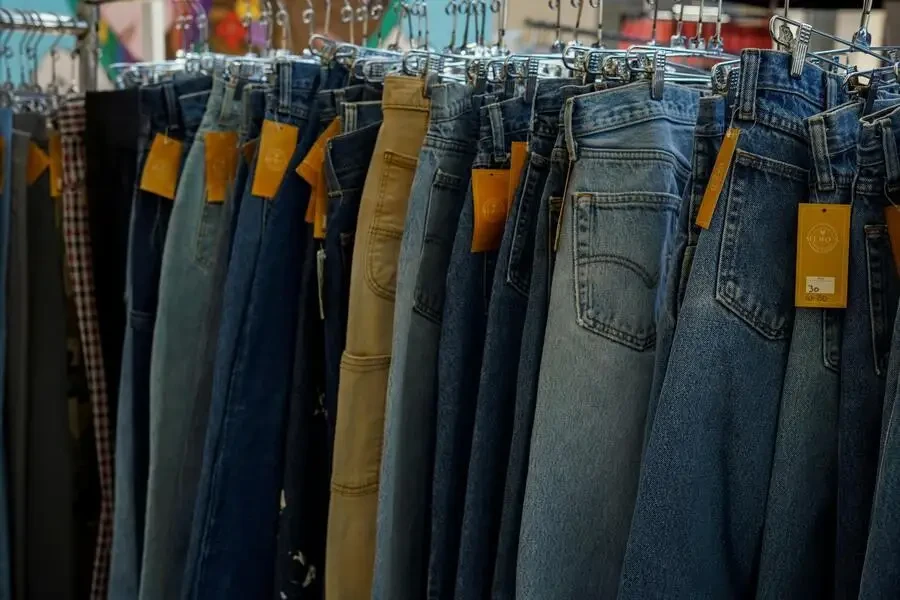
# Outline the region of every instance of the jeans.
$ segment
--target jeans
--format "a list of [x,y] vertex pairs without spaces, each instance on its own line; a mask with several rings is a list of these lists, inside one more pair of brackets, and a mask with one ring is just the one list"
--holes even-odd
[[[151,354],[158,299],[158,285],[163,252],[173,201],[141,190],[136,185],[132,205],[126,283],[127,326],[123,346],[116,442],[114,517],[109,587],[110,597],[126,599],[138,597],[143,546],[149,458],[149,397]],[[141,88],[140,92],[142,126],[138,170],[139,175],[146,161],[150,146],[157,133],[183,141],[182,162],[188,153],[203,115],[212,82],[210,77],[198,77]]]
[[705,191],[711,177],[713,168],[724,134],[726,123],[726,97],[718,95],[700,98],[698,109],[698,119],[695,127],[691,174],[683,196],[678,218],[678,227],[670,258],[662,264],[661,282],[665,282],[665,289],[658,315],[656,329],[656,352],[654,370],[645,426],[645,437],[649,435],[654,420],[659,397],[668,366],[678,316],[693,263],[694,256],[701,229],[696,223],[697,214]]
[[329,513],[326,567],[326,596],[332,600],[354,600],[372,595],[372,585],[379,478],[384,431],[385,401],[391,357],[392,321],[397,278],[397,263],[417,157],[425,135],[430,102],[424,95],[424,82],[418,78],[391,76],[386,79],[383,100],[384,121],[378,136],[361,200],[351,273],[346,347],[342,357]]
[[272,595],[279,497],[283,477],[284,435],[290,389],[300,281],[297,271],[305,248],[303,215],[309,188],[294,171],[318,135],[315,127],[305,127],[311,120],[310,106],[320,78],[320,67],[306,63],[281,62],[276,65],[275,84],[267,97],[266,119],[296,126],[302,133],[273,199],[247,195],[241,201],[225,285],[211,403],[183,591],[183,598],[264,598]]
[[[568,159],[559,109],[553,130],[559,132],[550,155],[549,169],[537,208],[534,245],[530,277],[530,285],[522,328],[522,336],[516,381],[515,402],[510,418],[512,422],[509,453],[492,588],[492,598],[499,600],[515,598],[516,569],[530,449],[539,374],[555,256],[553,249],[564,189]],[[560,101],[593,90],[593,86],[568,86],[558,90]],[[546,122],[547,135],[552,122]]]
[[[305,246],[302,260],[300,290],[297,302],[297,320],[284,467],[283,487],[279,520],[275,572],[275,585],[279,598],[321,598],[323,594],[325,547],[329,498],[330,466],[328,448],[328,420],[324,410],[325,381],[324,366],[324,331],[321,312],[318,276],[322,241],[313,237],[313,228],[305,225],[301,239]],[[324,72],[321,88],[315,99],[315,109],[309,124],[318,122],[317,135],[324,131],[332,119],[321,118],[331,104],[329,100],[335,92],[334,88],[346,81],[347,71],[341,65]],[[315,202],[308,186],[300,198]]]
[[845,313],[840,358],[840,402],[837,415],[838,441],[837,529],[835,555],[835,598],[858,596],[869,534],[878,530],[869,524],[875,490],[880,447],[886,374],[900,287],[884,215],[900,198],[900,164],[897,152],[897,141],[900,137],[900,109],[888,108],[863,118],[857,151],[857,169],[852,202],[848,303]]
[[[537,398],[519,552],[517,594],[523,598],[611,597],[616,593],[634,500],[654,358],[657,297],[660,293],[660,271],[673,243],[681,194],[688,176],[699,95],[695,90],[668,84],[661,100],[650,99],[650,86],[644,82],[579,96],[566,103],[566,141],[571,164],[560,224],[559,260],[554,271]],[[630,178],[619,176],[627,168]]]
[[550,156],[558,130],[559,116],[565,99],[560,88],[571,87],[571,80],[539,81],[532,104],[526,108],[516,107],[519,112],[530,114],[528,157],[505,228],[497,258],[488,313],[469,464],[456,584],[456,598],[482,598],[490,595],[493,580],[504,501],[504,493],[514,418],[517,371],[509,365],[518,365],[528,297],[530,292],[538,208],[550,170]]
[[728,97],[735,110],[730,124],[742,133],[709,229],[700,236],[676,328],[669,363],[646,448],[619,593],[620,598],[652,598],[743,597],[753,593],[775,442],[778,411],[793,324],[797,205],[809,198],[808,118],[846,100],[839,78],[806,64],[798,79],[790,76],[791,55],[774,51],[746,50],[742,53],[739,85]]
[[[471,252],[474,223],[473,195],[470,184],[461,207],[449,257],[441,318],[437,360],[437,402],[434,431],[434,461],[432,486],[427,591],[428,599],[453,598],[460,549],[460,533],[463,516],[463,506],[474,416],[474,400],[477,390],[491,285],[496,264],[496,251],[476,253]],[[471,101],[479,119],[477,153],[472,164],[473,169],[502,168],[508,165],[512,141],[525,141],[531,112],[522,103],[510,102],[505,113],[492,95],[474,95]],[[452,225],[446,225],[448,235],[453,232]],[[511,120],[505,121],[497,116],[509,116]]]
[[187,155],[174,202],[162,259],[157,316],[153,334],[153,351],[150,366],[150,453],[143,566],[141,573],[140,597],[147,600],[174,598],[180,594],[200,473],[210,397],[202,392],[202,376],[214,355],[215,332],[212,320],[214,297],[221,292],[216,279],[219,239],[224,228],[225,203],[211,203],[206,200],[206,133],[237,129],[240,105],[238,86],[216,77],[195,141]]
[[426,586],[431,486],[434,444],[434,420],[437,356],[447,271],[452,243],[469,180],[479,117],[472,107],[470,87],[433,78],[426,84],[426,93],[431,100],[428,128],[413,181],[398,263],[396,304],[393,317],[393,355],[388,383],[384,447],[382,456],[373,598],[401,600],[424,597]]

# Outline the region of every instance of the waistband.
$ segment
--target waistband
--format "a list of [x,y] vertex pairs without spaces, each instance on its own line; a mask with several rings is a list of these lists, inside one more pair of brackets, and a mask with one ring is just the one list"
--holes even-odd
[[241,101],[245,86],[243,82],[237,79],[227,80],[223,75],[217,75],[214,80],[201,126],[204,130],[218,127],[226,129],[234,129],[238,127],[241,116],[242,103]]
[[136,149],[140,130],[140,94],[138,88],[98,92],[87,92],[85,101],[86,131],[95,132],[99,129],[104,131],[104,137],[114,142],[117,147]]
[[756,120],[758,99],[763,92],[773,92],[795,96],[804,99],[812,105],[814,113],[807,115],[797,115],[798,121],[848,101],[848,95],[843,89],[843,82],[841,78],[809,63],[805,63],[798,77],[791,76],[792,54],[773,50],[747,49],[742,52],[735,103],[736,116],[742,120]]
[[381,101],[366,101],[364,102],[346,103],[342,105],[342,127],[344,133],[352,132],[374,123],[380,124],[383,118],[383,113]]
[[428,112],[431,102],[425,95],[425,81],[418,77],[392,75],[385,78],[382,102],[384,110],[398,109],[403,110]]
[[179,100],[183,97],[187,98],[210,90],[212,86],[212,78],[208,76],[201,76],[182,80],[165,82],[142,87],[139,92],[140,98],[140,111],[145,124],[151,132],[165,132],[174,137],[182,137],[185,132],[185,125],[182,116]]
[[723,135],[726,124],[726,97],[718,95],[712,95],[699,98],[697,122],[695,129],[695,135],[705,136],[712,135]]
[[601,131],[625,126],[652,119],[666,119],[695,126],[697,119],[697,108],[700,96],[698,90],[674,84],[665,84],[662,99],[655,100],[650,97],[650,81],[641,81],[635,83],[591,93],[569,99],[566,105],[566,128],[572,138],[577,139],[595,134]]
[[897,149],[900,144],[900,106],[895,106],[872,114],[862,119],[857,150],[857,164],[860,177],[866,176],[884,179],[885,183],[883,190],[874,190],[875,194],[886,190],[892,200],[900,200],[900,154]]
[[810,157],[814,172],[815,183],[818,190],[825,191],[836,189],[837,185],[847,185],[851,183],[854,169],[852,162],[838,160],[839,156],[857,148],[861,128],[860,120],[864,106],[859,102],[850,102],[807,119],[807,125],[810,141]]
[[530,131],[532,118],[531,104],[525,101],[524,97],[517,97],[480,107],[480,139],[478,143],[478,154],[491,154],[495,162],[504,163],[508,160],[512,141],[525,141]]
[[327,154],[331,167],[331,171],[338,181],[333,182],[340,189],[348,189],[347,176],[355,173],[362,174],[367,173],[371,160],[375,142],[379,132],[381,123],[373,123],[355,131],[336,136],[328,142]]
[[473,111],[474,107],[472,100],[473,96],[473,88],[467,85],[453,82],[442,82],[439,78],[431,76],[427,84],[427,93],[431,101],[429,123],[438,123],[457,119],[464,115]]
[[291,116],[301,119],[306,118],[309,113],[309,103],[312,96],[318,88],[321,76],[321,67],[317,64],[284,60],[276,64],[275,70],[274,85],[270,90],[267,107],[267,111],[278,116]]
[[577,79],[545,79],[537,82],[532,108],[535,116],[558,116],[566,100],[578,93],[578,89],[591,88],[591,86],[580,86]]
[[325,88],[317,93],[317,102],[320,112],[320,121],[327,124],[342,113],[343,104],[367,101],[380,101],[380,91],[368,85],[361,84],[352,86],[332,89]]

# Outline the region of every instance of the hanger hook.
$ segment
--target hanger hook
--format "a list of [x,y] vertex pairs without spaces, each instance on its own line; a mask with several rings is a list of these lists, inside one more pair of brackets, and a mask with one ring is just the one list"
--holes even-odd
[[868,30],[868,26],[872,9],[872,0],[864,0],[863,9],[861,15],[859,30],[853,34],[852,39],[854,43],[867,48],[871,47],[872,38],[871,34]]
[[705,39],[703,36],[705,4],[705,0],[700,0],[698,22],[695,36],[690,38],[689,43],[689,47],[693,49],[703,50],[706,46]]
[[[315,33],[315,9],[312,0],[306,0],[307,8],[303,10],[301,17],[302,17],[302,23],[308,26],[309,32],[309,36],[312,37]],[[326,16],[325,35],[328,35],[330,11],[330,0],[326,6]]]
[[[291,49],[292,40],[290,20],[290,16],[282,0],[274,0],[276,4],[277,8],[275,16],[275,22],[281,30],[281,51],[286,53]],[[311,19],[310,24],[310,30],[312,36],[314,26]]]
[[[59,54],[57,48],[64,34],[60,33],[55,38],[49,49],[49,53],[51,60],[51,79],[50,83],[47,87],[48,91],[55,96],[59,96],[59,87],[57,83],[57,71]],[[56,20],[57,28],[61,28],[63,23],[59,14],[55,13],[51,13]]]
[[46,34],[46,26],[40,13],[36,11],[30,11],[39,28],[32,40],[32,44],[29,53],[29,57],[32,62],[32,74],[31,72],[32,88],[37,92],[41,92],[41,87],[38,78],[38,48],[41,41]]

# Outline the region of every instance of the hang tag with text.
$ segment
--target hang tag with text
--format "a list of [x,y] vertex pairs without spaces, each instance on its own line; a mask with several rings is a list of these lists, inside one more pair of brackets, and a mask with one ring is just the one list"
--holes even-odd
[[900,276],[900,207],[890,206],[884,209],[884,213],[889,235],[895,267]]
[[524,170],[527,162],[528,154],[528,146],[527,142],[513,142],[511,151],[510,170],[508,194],[508,206],[510,210],[515,200],[516,193]]
[[705,190],[696,220],[696,225],[704,229],[708,229],[710,225],[716,206],[724,185],[740,134],[740,130],[735,128],[729,128],[726,133],[721,147],[717,156],[709,182]]
[[63,169],[62,156],[61,135],[55,131],[50,133],[49,138],[49,160],[51,197],[61,197],[63,188]]
[[205,166],[207,202],[214,203],[220,203],[224,202],[235,177],[236,173],[238,154],[237,142],[238,138],[237,133],[233,131],[225,131],[223,132],[206,132],[205,137]]
[[297,144],[299,129],[295,126],[266,119],[263,124],[252,189],[252,195],[264,198],[274,198],[281,184]]
[[340,133],[341,129],[341,119],[336,117],[317,139],[303,160],[297,168],[297,173],[312,187],[318,185],[320,173],[324,168],[325,153],[328,141]]
[[169,137],[163,134],[157,133],[152,143],[141,176],[140,189],[173,200],[176,193],[178,176],[183,147],[182,142]]
[[32,142],[29,145],[29,151],[27,160],[26,175],[26,181],[29,186],[35,183],[49,166],[50,162],[49,157],[36,143]]
[[471,250],[476,253],[497,250],[502,240],[508,209],[508,198],[510,171],[494,169],[473,169],[472,174],[472,186],[474,205],[474,227]]
[[807,308],[846,308],[847,304],[849,255],[850,205],[832,204],[804,204],[799,204],[797,242],[795,306]]

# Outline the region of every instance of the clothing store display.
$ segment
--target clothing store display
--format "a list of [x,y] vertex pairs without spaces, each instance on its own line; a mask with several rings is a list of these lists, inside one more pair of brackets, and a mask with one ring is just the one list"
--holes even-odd
[[128,65],[110,92],[0,91],[0,213],[0,374],[3,378],[0,447],[0,599],[89,598],[99,600],[538,600],[675,598],[890,598],[900,586],[900,74],[883,49],[864,50],[885,64],[871,72],[848,74],[852,53],[809,53],[806,34],[840,40],[776,14],[770,25],[779,50],[745,49],[733,58],[715,47],[567,45],[563,55],[507,55],[501,43],[486,52],[376,49],[314,37],[307,52],[230,57],[192,49],[173,61]]

